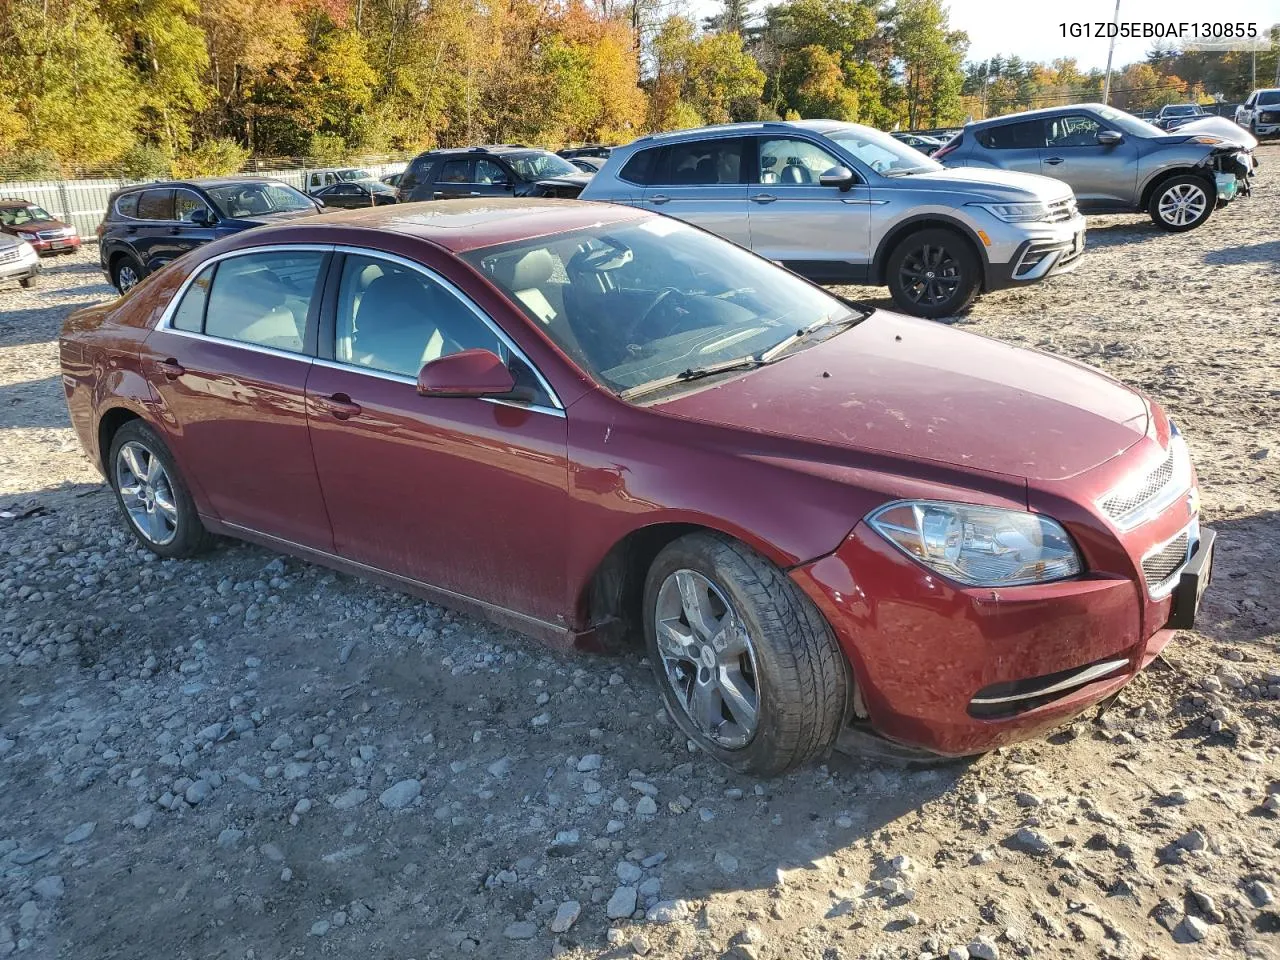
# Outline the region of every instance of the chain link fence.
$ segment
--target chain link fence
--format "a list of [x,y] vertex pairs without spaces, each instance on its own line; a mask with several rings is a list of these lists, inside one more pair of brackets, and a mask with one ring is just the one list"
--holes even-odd
[[[110,194],[124,186],[170,178],[134,179],[119,175],[113,176],[107,171],[94,171],[98,176],[69,179],[10,179],[5,177],[5,171],[0,168],[0,199],[18,199],[40,206],[52,215],[75,228],[82,239],[96,240],[98,226],[106,212]],[[306,193],[309,173],[314,170],[360,168],[380,177],[403,171],[409,158],[383,156],[360,159],[346,164],[334,165],[301,158],[266,158],[249,160],[240,175],[266,177],[284,182]]]

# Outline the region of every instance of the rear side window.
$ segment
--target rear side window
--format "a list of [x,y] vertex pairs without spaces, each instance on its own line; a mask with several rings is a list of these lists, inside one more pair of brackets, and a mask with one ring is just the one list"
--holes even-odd
[[619,178],[628,182],[638,185],[648,185],[653,182],[658,168],[657,160],[661,148],[651,148],[638,152],[629,159],[618,174]]
[[216,265],[209,265],[200,272],[184,294],[183,298],[173,316],[171,324],[175,329],[191,332],[203,332],[205,311],[210,287]]
[[977,139],[985,147],[992,149],[1023,149],[1045,147],[1044,122],[1040,119],[992,127],[978,132]]
[[468,159],[446,160],[438,178],[440,182],[459,183],[471,183],[471,171],[472,161]]
[[173,211],[173,190],[147,190],[142,193],[138,201],[137,218],[145,220],[167,220],[172,219]]
[[671,185],[709,185],[742,183],[742,165],[745,141],[741,139],[717,139],[676,144],[669,148],[668,171],[664,181]]
[[207,298],[204,326],[205,335],[296,353],[304,351],[307,318],[325,254],[319,251],[280,251],[245,255],[221,261],[217,266]]
[[129,218],[136,218],[137,214],[140,194],[139,191],[122,195],[116,200],[115,207],[115,211],[119,216]]

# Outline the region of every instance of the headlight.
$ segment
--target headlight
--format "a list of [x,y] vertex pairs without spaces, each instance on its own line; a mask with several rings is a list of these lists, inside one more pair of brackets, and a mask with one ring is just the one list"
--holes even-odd
[[904,552],[940,575],[966,585],[996,587],[1042,583],[1071,577],[1081,572],[1082,563],[1067,533],[1056,521],[1040,515],[983,506],[931,501],[903,501],[884,506],[866,518],[873,529]]
[[967,205],[980,207],[1005,222],[1025,222],[1042,220],[1048,218],[1048,209],[1046,205],[1040,202],[1027,202],[1025,203],[972,203]]
[[1206,145],[1213,145],[1220,144],[1225,142],[1222,138],[1210,135],[1199,135],[1192,138],[1187,142]]

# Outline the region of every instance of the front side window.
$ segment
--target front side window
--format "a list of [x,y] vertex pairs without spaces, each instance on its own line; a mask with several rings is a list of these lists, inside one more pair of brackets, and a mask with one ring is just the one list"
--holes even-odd
[[447,354],[475,348],[488,349],[506,358],[507,352],[499,339],[471,309],[446,287],[416,270],[380,258],[348,254],[342,268],[338,297],[334,357],[336,361],[414,378],[425,364]]
[[506,171],[497,163],[488,159],[477,159],[475,167],[475,182],[479,184],[502,185],[506,183],[508,179]]
[[666,183],[674,186],[697,185],[721,185],[742,183],[742,169],[745,141],[741,139],[718,139],[678,143],[669,148]]
[[604,224],[558,235],[469,252],[462,255],[489,278],[570,357],[602,385],[623,394],[643,390],[655,382],[724,362],[753,359],[802,330],[847,317],[852,312],[842,301],[744,249],[667,217],[654,217],[641,220]]
[[1102,128],[1101,124],[1088,114],[1053,117],[1047,121],[1047,146],[1055,147],[1097,146],[1097,135]]
[[761,138],[759,148],[759,170],[757,183],[773,185],[818,185],[821,175],[833,168],[843,166],[833,155],[808,141],[791,138]]
[[307,318],[326,253],[318,251],[273,251],[233,257],[219,262],[214,273],[205,308],[204,331],[205,335],[296,353],[304,351]]
[[175,192],[174,211],[174,219],[183,222],[191,223],[198,212],[203,212],[207,218],[209,212],[207,206],[199,196],[187,190],[180,190]]
[[1044,121],[1038,119],[991,127],[981,131],[977,135],[979,142],[988,149],[1033,149],[1045,146]]
[[147,190],[142,193],[138,201],[137,218],[145,220],[172,220],[173,204],[173,190]]
[[457,160],[449,160],[444,163],[439,179],[441,182],[452,183],[471,183],[471,172],[473,161],[466,159]]

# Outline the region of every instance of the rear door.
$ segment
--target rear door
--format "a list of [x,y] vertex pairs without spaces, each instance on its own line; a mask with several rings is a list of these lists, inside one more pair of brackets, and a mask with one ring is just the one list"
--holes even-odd
[[644,191],[640,206],[692,223],[745,247],[751,247],[747,186],[751,171],[754,138],[738,137],[697,140],[674,144],[665,150],[658,171]]
[[174,456],[217,517],[229,524],[321,550],[332,551],[332,535],[315,470],[304,402],[306,383],[313,359],[321,285],[328,256],[328,248],[292,246],[239,252],[205,266],[189,283],[142,346],[141,366],[162,407],[159,420],[164,424]]
[[458,199],[470,196],[474,172],[475,160],[469,157],[446,157],[440,166],[433,192],[433,199]]
[[1045,141],[1045,127],[1043,119],[1038,118],[1025,121],[1000,125],[976,131],[976,142],[983,150],[975,152],[972,159],[1003,169],[1038,174],[1042,173],[1041,154]]
[[125,225],[125,238],[137,253],[142,262],[145,273],[150,273],[158,269],[174,257],[173,213],[174,189],[147,189],[139,195],[135,219]]
[[1138,168],[1138,148],[1128,135],[1119,144],[1105,145],[1097,143],[1097,135],[1104,130],[1114,129],[1092,113],[1080,112],[1048,118],[1045,123],[1046,145],[1042,152],[1043,174],[1066,181],[1071,186],[1080,204],[1086,207],[1128,207],[1134,205]]
[[818,280],[850,280],[853,275],[864,273],[870,261],[869,238],[869,186],[860,181],[848,190],[821,186],[818,179],[830,169],[849,166],[823,146],[798,136],[758,137],[752,183],[748,185],[750,246],[753,251]]

